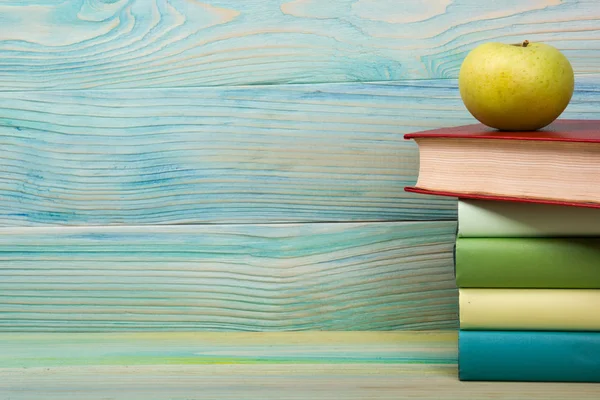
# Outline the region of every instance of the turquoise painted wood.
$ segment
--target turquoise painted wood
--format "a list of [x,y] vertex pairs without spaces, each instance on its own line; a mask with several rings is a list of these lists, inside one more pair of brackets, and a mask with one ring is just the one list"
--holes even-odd
[[[348,84],[294,85],[232,88],[7,92],[0,93],[0,170],[0,226],[79,225],[138,225],[145,224],[435,220],[456,219],[455,200],[405,193],[404,187],[415,183],[418,170],[418,153],[414,142],[403,140],[403,133],[476,122],[462,105],[455,80],[431,80],[370,84]],[[600,118],[600,75],[578,77],[575,95],[563,118]]]
[[[458,328],[457,297],[452,268],[456,212],[455,200],[404,193],[403,187],[415,183],[419,156],[413,142],[403,140],[402,133],[475,122],[460,101],[455,81],[462,58],[477,44],[488,41],[545,41],[558,47],[571,59],[577,74],[576,94],[563,117],[600,119],[600,9],[596,1],[508,0],[490,2],[449,0],[392,1],[388,0],[159,0],[0,0],[0,331],[9,334],[63,332],[186,331],[401,330]],[[25,375],[14,366],[0,371],[0,397]],[[80,388],[96,390],[84,374],[99,370],[91,361],[86,370],[71,369],[61,376],[64,380],[82,378]],[[179,370],[178,376],[212,376],[209,370]],[[39,372],[41,388],[58,394]],[[156,375],[139,375],[142,382],[157,382]],[[136,359],[132,351],[121,349],[124,358]],[[265,370],[247,370],[243,374],[264,375]],[[92,335],[80,339],[97,345]],[[154,360],[168,362],[164,353]]]
[[386,330],[451,329],[457,327],[457,291],[454,284],[452,251],[457,223],[452,221],[438,222],[227,225],[131,227],[0,228],[0,331],[59,331],[64,332],[234,330],[241,331],[342,330]]
[[568,56],[578,74],[600,73],[600,9],[596,0],[514,0],[492,1],[466,0],[327,0],[71,0],[5,0],[0,3],[0,90],[31,89],[129,88],[372,81],[432,78],[456,78],[462,59],[475,46],[486,41],[519,42],[525,39],[553,44]]
[[456,367],[457,358],[457,331],[361,332],[156,332],[80,333],[0,333],[0,373],[12,368],[81,367],[96,365],[112,366],[195,365],[273,365],[308,364],[317,365],[340,364],[360,366],[372,365],[425,364]]

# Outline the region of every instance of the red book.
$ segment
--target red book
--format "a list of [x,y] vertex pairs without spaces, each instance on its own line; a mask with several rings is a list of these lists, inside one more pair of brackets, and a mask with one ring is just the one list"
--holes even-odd
[[418,179],[415,186],[404,188],[410,192],[453,197],[555,204],[600,208],[600,120],[583,120],[559,119],[543,129],[532,131],[515,132],[501,131],[478,124],[438,129],[406,134],[403,138],[414,140],[418,145],[420,162]]

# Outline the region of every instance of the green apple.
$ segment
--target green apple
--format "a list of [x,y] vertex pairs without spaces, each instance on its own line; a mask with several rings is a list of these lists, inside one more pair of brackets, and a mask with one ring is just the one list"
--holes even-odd
[[459,76],[459,89],[462,100],[469,112],[479,121],[487,126],[501,130],[514,131],[532,131],[545,127],[559,117],[571,100],[574,88],[574,73],[569,60],[556,48],[547,44],[524,42],[520,44],[510,44],[491,42],[479,45],[468,54],[461,65]]

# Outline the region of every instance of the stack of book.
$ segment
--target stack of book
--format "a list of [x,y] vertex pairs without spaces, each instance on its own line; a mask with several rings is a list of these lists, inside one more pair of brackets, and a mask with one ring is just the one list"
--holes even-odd
[[543,130],[532,132],[504,132],[493,130],[479,124],[409,134],[404,137],[415,140],[419,147],[420,158],[419,177],[415,186],[406,188],[409,192],[458,197],[458,226],[455,253],[455,273],[459,296],[459,379],[467,381],[541,381],[600,382],[600,120],[558,120]]

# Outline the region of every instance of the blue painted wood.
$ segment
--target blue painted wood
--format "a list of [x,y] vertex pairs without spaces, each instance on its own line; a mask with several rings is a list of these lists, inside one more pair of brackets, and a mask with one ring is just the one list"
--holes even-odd
[[398,2],[393,0],[118,0],[3,0],[0,4],[0,90],[39,89],[123,88],[372,81],[432,78],[456,78],[463,57],[477,45],[486,41],[521,42],[525,39],[550,43],[565,52],[578,74],[600,72],[600,9],[596,0],[514,0],[492,1],[466,0],[415,0]]
[[454,283],[452,250],[455,238],[456,222],[444,222],[283,224],[269,225],[214,225],[192,226],[0,228],[0,331],[60,331],[64,332],[233,330],[265,331],[316,330],[405,330],[457,328],[457,291]]
[[[456,219],[456,201],[407,193],[402,188],[415,183],[418,170],[418,153],[414,142],[403,140],[402,133],[476,122],[462,105],[455,80],[433,80],[370,84],[292,85],[232,88],[0,92],[0,226],[222,223],[424,220]],[[600,118],[600,89],[598,76],[578,77],[574,98],[562,117],[577,118]]]

